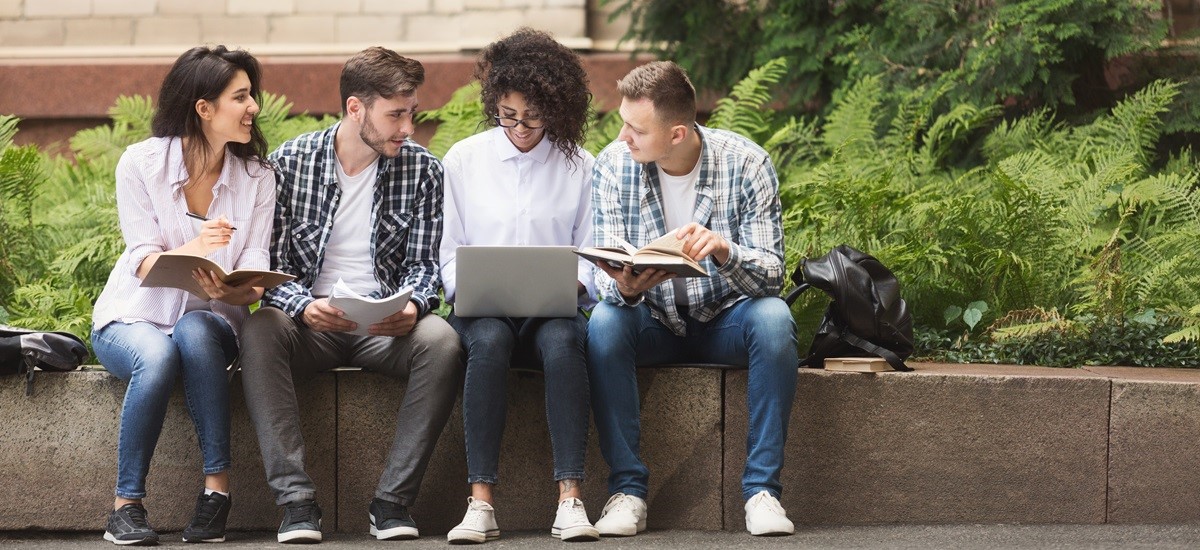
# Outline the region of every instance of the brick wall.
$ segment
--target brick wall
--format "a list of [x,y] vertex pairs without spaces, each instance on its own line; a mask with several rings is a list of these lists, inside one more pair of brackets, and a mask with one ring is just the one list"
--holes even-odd
[[148,52],[179,50],[198,44],[217,43],[241,46],[264,54],[355,52],[366,44],[381,44],[409,51],[454,51],[477,48],[523,24],[550,32],[571,47],[609,49],[623,33],[627,22],[607,22],[608,7],[600,7],[600,0],[239,0],[210,1],[186,0],[0,0],[0,56],[12,57],[144,55]]

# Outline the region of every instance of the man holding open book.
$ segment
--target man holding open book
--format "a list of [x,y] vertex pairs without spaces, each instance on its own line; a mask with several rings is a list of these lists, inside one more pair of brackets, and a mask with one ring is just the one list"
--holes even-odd
[[[450,414],[461,382],[462,366],[457,334],[441,317],[428,314],[438,306],[439,268],[437,252],[442,230],[442,164],[424,148],[410,141],[417,107],[416,90],[425,80],[421,63],[375,46],[348,59],[340,79],[343,119],[329,129],[299,136],[269,155],[276,166],[278,190],[271,255],[272,267],[297,277],[265,293],[262,307],[245,324],[242,363],[247,408],[256,429],[268,481],[277,503],[285,508],[277,539],[282,543],[321,541],[321,510],[316,501],[316,488],[304,468],[304,453],[293,376],[348,366],[360,367],[408,381],[392,445],[374,497],[368,508],[371,534],[382,540],[416,538],[419,532],[409,513],[436,442]],[[411,291],[410,297],[380,321],[360,328],[353,317],[329,304],[335,287],[375,299]]]
[[795,388],[798,359],[795,326],[788,307],[778,296],[783,284],[783,235],[777,177],[766,151],[739,135],[696,124],[695,91],[685,73],[672,62],[655,62],[636,68],[618,82],[624,124],[617,140],[598,155],[594,167],[593,203],[595,240],[599,246],[643,247],[670,234],[681,241],[679,248],[705,270],[707,277],[680,276],[675,269],[598,261],[597,289],[605,298],[594,310],[589,323],[587,347],[592,404],[602,452],[610,468],[610,498],[595,526],[602,535],[632,536],[646,528],[649,471],[639,456],[640,424],[636,366],[685,362],[723,363],[749,367],[749,413],[748,456],[742,480],[747,530],[754,535],[792,534],[795,528],[779,503],[784,442]]

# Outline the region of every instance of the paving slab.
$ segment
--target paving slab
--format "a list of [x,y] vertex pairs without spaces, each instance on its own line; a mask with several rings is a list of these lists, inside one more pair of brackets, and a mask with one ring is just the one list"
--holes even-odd
[[[24,380],[19,377],[0,377],[0,402],[10,427],[0,432],[0,460],[6,481],[0,484],[0,529],[101,529],[112,503],[116,474],[116,443],[126,383],[102,370],[62,373],[38,373],[32,397],[24,396]],[[146,505],[153,525],[163,529],[182,529],[190,519],[203,482],[202,461],[193,424],[185,406],[181,385],[176,386],[147,479]],[[239,376],[231,386],[231,436],[233,468],[230,472],[234,511],[230,518],[230,528],[265,529],[277,527],[279,516],[267,486],[254,432],[245,410]],[[297,386],[300,399],[305,405],[301,427],[308,445],[309,471],[320,488],[334,486],[334,376],[320,375]]]
[[[1036,367],[917,364],[913,373],[837,373],[801,368],[786,450],[783,503],[798,524],[947,523],[998,522],[1051,523],[1104,523],[1109,380],[1078,369],[1055,369]],[[725,521],[727,529],[744,528],[740,481],[745,458],[746,410],[746,371],[730,371],[726,380]]]
[[[640,549],[644,548],[690,550],[713,548],[729,550],[752,549],[846,549],[885,548],[891,550],[926,550],[932,548],[952,548],[958,550],[998,549],[1061,550],[1097,550],[1139,548],[1162,550],[1192,550],[1200,545],[1200,525],[1014,525],[972,524],[963,525],[811,526],[801,528],[794,536],[758,538],[735,532],[651,529],[633,538],[611,538],[583,545],[590,549]],[[0,546],[25,550],[68,550],[113,547],[100,539],[100,532],[88,533],[0,532]],[[319,548],[324,550],[368,548],[416,550],[448,548],[441,537],[426,537],[413,541],[377,541],[364,534],[327,533]],[[500,540],[487,543],[483,548],[524,550],[563,549],[565,544],[543,532],[510,532],[503,533]],[[232,532],[220,549],[285,549],[293,546],[276,543],[274,532]],[[166,533],[160,548],[196,548],[180,541],[178,533]]]

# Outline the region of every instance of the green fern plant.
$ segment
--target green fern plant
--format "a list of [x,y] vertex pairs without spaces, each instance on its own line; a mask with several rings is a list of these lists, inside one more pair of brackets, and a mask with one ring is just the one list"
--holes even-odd
[[787,61],[783,58],[776,58],[753,70],[735,85],[729,95],[718,100],[706,123],[708,127],[723,129],[735,132],[761,143],[767,140],[774,132],[773,111],[766,106],[772,99],[772,85],[778,83],[787,71]]
[[465,138],[487,129],[480,96],[480,86],[478,81],[473,81],[454,92],[449,100],[440,108],[423,111],[418,114],[418,122],[438,122],[438,127],[427,148],[438,158],[442,158],[452,145]]

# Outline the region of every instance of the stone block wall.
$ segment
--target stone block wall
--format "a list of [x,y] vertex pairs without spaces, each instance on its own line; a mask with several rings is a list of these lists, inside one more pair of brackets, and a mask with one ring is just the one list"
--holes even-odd
[[180,47],[206,43],[226,43],[260,51],[273,50],[283,54],[291,50],[340,52],[360,49],[365,44],[410,44],[409,50],[452,51],[477,48],[522,25],[547,30],[572,47],[592,48],[594,36],[609,46],[623,34],[628,21],[607,22],[611,6],[600,7],[600,0],[292,0],[227,0],[223,2],[199,2],[187,0],[0,0],[0,50],[34,48],[49,51],[90,47],[129,48]]

